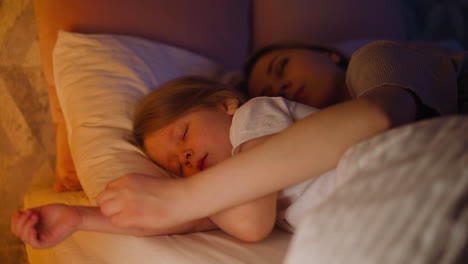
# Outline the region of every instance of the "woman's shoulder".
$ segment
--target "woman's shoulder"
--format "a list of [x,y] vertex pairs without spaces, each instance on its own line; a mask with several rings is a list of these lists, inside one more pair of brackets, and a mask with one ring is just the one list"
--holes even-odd
[[460,53],[447,47],[436,45],[432,43],[398,42],[386,40],[381,40],[369,43],[354,53],[349,64],[346,76],[346,84],[351,95],[355,98],[359,97],[369,90],[386,84],[411,90],[426,104],[436,109],[441,113],[453,113],[456,105],[457,77],[463,62],[466,53]]
[[352,59],[356,60],[356,58],[362,59],[369,58],[376,59],[376,56],[390,55],[395,56],[402,56],[402,59],[407,58],[406,56],[410,53],[416,53],[423,56],[428,57],[462,57],[466,56],[466,51],[464,51],[462,46],[458,43],[449,41],[427,42],[422,41],[404,42],[400,42],[389,40],[377,40],[368,43],[352,54]]

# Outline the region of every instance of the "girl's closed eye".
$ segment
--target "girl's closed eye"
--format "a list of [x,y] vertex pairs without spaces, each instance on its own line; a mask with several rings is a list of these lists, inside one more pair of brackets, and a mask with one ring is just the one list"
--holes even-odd
[[186,125],[184,130],[182,134],[181,140],[184,141],[186,139],[189,127],[190,126]]
[[[189,125],[187,125],[189,124],[185,125],[185,129],[184,129],[181,137],[181,141],[185,141],[186,140],[189,129]],[[181,162],[180,161],[178,162],[179,168],[178,167],[179,176],[183,177],[184,176],[183,171],[183,166]]]
[[179,161],[179,175],[177,176],[182,177],[184,176],[183,171],[183,167],[181,163]]

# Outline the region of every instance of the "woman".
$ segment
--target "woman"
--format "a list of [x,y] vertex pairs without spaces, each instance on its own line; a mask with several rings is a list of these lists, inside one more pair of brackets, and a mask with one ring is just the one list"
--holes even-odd
[[[457,80],[461,75],[465,54],[457,52],[443,46],[438,46],[430,44],[405,44],[389,41],[376,41],[362,48],[352,56],[350,71],[348,69],[349,59],[338,50],[324,45],[312,44],[285,44],[268,46],[258,51],[247,63],[244,70],[249,89],[248,93],[253,96],[283,96],[289,99],[313,106],[321,108],[358,97],[366,91],[384,83],[390,83],[413,92],[415,99],[424,103],[435,109],[428,115],[437,115],[436,111],[443,114],[456,114]],[[440,76],[434,79],[434,75]]]
[[[109,217],[114,225],[124,227],[159,228],[172,226],[211,215],[221,210],[265,195],[322,174],[334,168],[345,151],[354,144],[395,127],[438,114],[449,114],[455,112],[453,96],[457,93],[457,79],[465,59],[462,54],[456,56],[442,55],[440,50],[429,48],[419,48],[386,41],[370,43],[354,54],[346,70],[339,65],[343,58],[333,51],[316,51],[304,49],[274,49],[253,60],[252,66],[247,66],[249,93],[254,96],[264,95],[280,95],[325,109],[300,121],[251,150],[247,151],[193,177],[181,180],[156,179],[148,175],[128,175],[114,181],[96,198],[103,214]],[[227,189],[221,186],[231,186]]]

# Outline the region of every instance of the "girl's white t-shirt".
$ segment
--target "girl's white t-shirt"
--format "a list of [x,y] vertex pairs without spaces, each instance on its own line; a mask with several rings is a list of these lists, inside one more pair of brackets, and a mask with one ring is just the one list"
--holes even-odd
[[[230,131],[230,139],[233,146],[232,156],[237,154],[239,146],[243,143],[255,138],[278,133],[295,122],[319,110],[310,106],[290,101],[281,97],[257,97],[250,100],[239,108],[234,114]],[[292,186],[281,191],[278,196],[277,224],[281,227],[292,232],[302,218],[303,214],[322,203],[333,191],[335,187],[335,169],[320,176]]]

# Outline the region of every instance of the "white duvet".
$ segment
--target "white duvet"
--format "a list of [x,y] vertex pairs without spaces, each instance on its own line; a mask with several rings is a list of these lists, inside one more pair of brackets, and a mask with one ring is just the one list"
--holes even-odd
[[346,152],[337,166],[337,176],[338,188],[331,197],[316,209],[308,212],[297,229],[289,250],[286,263],[290,264],[315,263],[379,264],[386,263],[468,263],[468,188],[468,116],[454,116],[427,120],[395,129],[354,146]]

